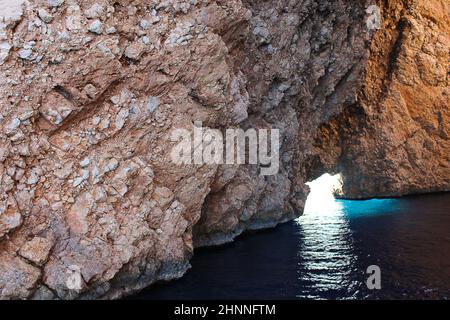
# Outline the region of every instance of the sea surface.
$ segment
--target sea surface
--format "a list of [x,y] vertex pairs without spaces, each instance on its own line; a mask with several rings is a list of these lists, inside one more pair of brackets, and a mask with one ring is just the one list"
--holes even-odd
[[[450,299],[450,194],[435,194],[394,199],[351,201],[330,199],[308,204],[305,214],[299,219],[270,230],[247,234],[238,238],[234,243],[220,247],[196,250],[192,263],[192,269],[180,280],[155,285],[143,291],[133,298],[154,300],[167,299]],[[367,286],[367,267],[377,265],[381,272],[381,290],[369,290]]]

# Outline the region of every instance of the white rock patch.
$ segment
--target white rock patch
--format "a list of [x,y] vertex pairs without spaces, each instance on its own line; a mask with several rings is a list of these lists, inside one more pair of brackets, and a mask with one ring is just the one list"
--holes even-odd
[[4,19],[5,20],[11,20],[15,21],[19,19],[21,17],[22,13],[22,4],[26,1],[22,0],[1,0],[0,3],[0,20]]

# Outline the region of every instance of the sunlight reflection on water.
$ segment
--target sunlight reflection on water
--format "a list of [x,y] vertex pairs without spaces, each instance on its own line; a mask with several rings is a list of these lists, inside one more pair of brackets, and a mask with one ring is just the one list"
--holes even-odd
[[349,219],[361,216],[385,214],[394,212],[398,200],[387,199],[383,200],[351,201],[338,200],[334,198],[333,191],[339,183],[340,175],[333,176],[327,174],[310,183],[311,192],[306,203],[304,215],[296,220],[302,235],[302,240],[298,247],[302,255],[302,262],[298,269],[299,280],[305,284],[297,296],[299,298],[323,298],[323,293],[340,293],[345,296],[351,293],[359,293],[355,288],[358,284],[350,274],[357,272],[355,265],[357,259],[356,250],[354,246],[352,230],[349,224]]
[[[335,200],[331,195],[329,184],[318,184],[319,189],[314,187],[306,205],[306,213],[297,220],[266,231],[245,235],[227,246],[197,250],[192,261],[193,270],[180,280],[150,288],[134,298],[144,299],[349,299],[450,299],[450,293],[450,241],[448,229],[450,222],[450,194],[427,195],[394,199],[355,201]],[[369,290],[366,285],[367,276],[366,271],[369,265],[379,265],[382,271],[382,290]],[[325,176],[321,181],[332,181],[331,176]]]

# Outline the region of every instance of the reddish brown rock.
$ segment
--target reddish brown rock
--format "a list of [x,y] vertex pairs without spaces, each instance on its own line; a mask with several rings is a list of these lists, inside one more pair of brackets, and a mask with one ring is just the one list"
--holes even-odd
[[[42,1],[33,1],[0,21],[0,298],[43,299],[117,298],[137,291],[155,282],[183,276],[195,247],[229,242],[246,230],[270,227],[301,215],[308,192],[305,183],[326,172],[343,174],[345,197],[397,196],[412,193],[450,190],[448,74],[449,30],[448,1],[357,1],[343,0],[273,1],[221,0],[189,1],[181,0],[159,1]],[[171,159],[173,129],[191,129],[194,121],[202,121],[202,126],[222,130],[229,128],[280,129],[280,172],[274,176],[260,177],[258,166],[201,165],[177,165]],[[367,8],[376,3],[381,7],[381,30],[371,30],[378,25]]]
[[384,22],[372,43],[363,86],[358,94],[358,103],[322,126],[318,133],[316,145],[321,151],[321,161],[317,162],[333,171],[342,173],[344,181],[344,196],[351,198],[384,197],[433,192],[448,191],[450,184],[450,114],[448,72],[449,68],[448,53],[450,48],[449,25],[450,3],[443,1],[402,1],[393,1],[382,8]]
[[30,241],[25,244],[19,251],[20,256],[32,262],[37,265],[41,265],[46,262],[53,244],[49,239],[39,237],[35,237]]

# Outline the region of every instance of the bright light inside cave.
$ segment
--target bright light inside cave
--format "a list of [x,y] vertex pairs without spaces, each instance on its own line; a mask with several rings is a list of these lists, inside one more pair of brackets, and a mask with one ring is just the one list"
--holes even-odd
[[335,195],[340,193],[342,188],[342,176],[339,174],[335,175],[331,175],[327,173],[315,180],[307,183],[311,190],[306,202],[305,209],[305,214],[329,214],[336,211],[340,208],[340,204],[335,200]]

